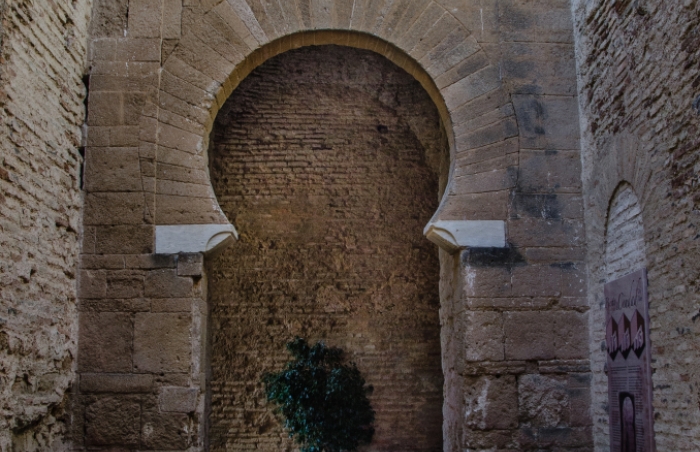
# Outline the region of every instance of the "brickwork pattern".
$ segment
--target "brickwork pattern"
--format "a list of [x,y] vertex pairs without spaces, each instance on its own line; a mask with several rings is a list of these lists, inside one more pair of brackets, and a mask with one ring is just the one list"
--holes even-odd
[[608,211],[614,193],[622,181],[628,183],[638,197],[643,222],[646,262],[648,269],[656,446],[658,450],[690,451],[699,449],[700,428],[696,421],[700,413],[698,349],[700,329],[697,292],[699,225],[697,176],[700,153],[700,115],[697,108],[700,5],[698,1],[668,2],[653,0],[641,2],[573,1],[583,134],[582,153],[588,251],[591,346],[590,350],[594,375],[592,399],[596,451],[608,450],[607,380],[602,370],[605,362],[603,284],[605,280],[605,226],[611,220]]
[[605,267],[606,281],[612,281],[639,269],[646,267],[646,247],[644,241],[644,230],[638,198],[629,184],[624,183],[618,188],[611,201],[606,228],[605,245]]
[[86,64],[87,35],[90,1],[57,2],[25,1],[0,2],[0,50],[2,57],[0,71],[0,451],[66,450],[65,438],[70,408],[69,394],[75,373],[77,342],[77,277],[81,204],[80,182],[82,158],[79,152],[85,112],[83,102],[85,90],[82,80]]
[[430,158],[447,160],[447,143],[442,134],[437,110],[419,84],[408,74],[373,52],[333,46],[303,48],[280,55],[258,67],[237,89],[220,112],[214,128],[210,150],[212,181],[222,208],[241,233],[241,239],[209,264],[212,333],[210,442],[213,450],[293,450],[265,400],[260,381],[262,372],[280,369],[288,358],[283,345],[297,335],[343,347],[375,390],[371,399],[377,414],[375,439],[367,450],[442,451],[442,373],[441,369],[437,248],[421,235],[438,202],[438,175],[426,165]]

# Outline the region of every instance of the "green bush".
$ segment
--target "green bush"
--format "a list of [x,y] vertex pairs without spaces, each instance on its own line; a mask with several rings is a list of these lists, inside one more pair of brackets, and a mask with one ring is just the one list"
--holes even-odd
[[354,363],[349,365],[343,364],[343,352],[340,348],[327,347],[322,341],[310,347],[305,340],[297,337],[286,345],[293,358],[280,373],[267,373],[263,377],[268,400],[276,403],[276,410],[284,419],[284,426],[297,443],[302,445],[301,452],[346,452],[355,451],[361,445],[370,443],[374,433],[373,425],[375,414],[367,396],[372,390],[372,386],[365,386],[365,381]]

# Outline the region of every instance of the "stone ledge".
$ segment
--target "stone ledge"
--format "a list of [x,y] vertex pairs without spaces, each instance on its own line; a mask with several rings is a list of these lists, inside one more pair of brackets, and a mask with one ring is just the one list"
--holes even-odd
[[192,225],[162,225],[156,226],[156,254],[199,253],[211,253],[224,248],[229,245],[238,238],[238,234],[235,228],[232,224],[196,224]]
[[424,230],[424,235],[431,241],[448,252],[453,253],[463,248],[474,247],[484,248],[491,247],[502,248],[506,246],[506,242],[505,221],[501,220],[439,220],[429,223]]

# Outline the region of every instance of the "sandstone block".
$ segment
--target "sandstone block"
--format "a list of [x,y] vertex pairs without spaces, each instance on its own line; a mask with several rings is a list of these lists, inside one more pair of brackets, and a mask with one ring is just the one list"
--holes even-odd
[[237,65],[242,62],[249,52],[249,48],[236,32],[232,30],[226,22],[222,18],[217,15],[210,14],[205,16],[204,21],[196,26],[193,31],[202,41],[207,43],[214,50],[228,61]]
[[420,61],[426,54],[437,46],[455,29],[462,28],[460,23],[451,14],[443,14],[438,20],[423,31],[423,34],[416,44],[415,47],[408,52],[415,60]]
[[152,38],[134,38],[120,40],[116,48],[116,54],[115,59],[119,61],[156,62],[160,62],[160,39]]
[[146,276],[145,287],[146,296],[154,298],[184,298],[192,295],[193,283],[191,278],[178,276],[177,271],[168,269],[150,271]]
[[123,393],[127,394],[136,393],[146,393],[152,391],[153,387],[153,376],[145,374],[96,374],[84,373],[80,375],[80,389],[82,393]]
[[509,429],[517,427],[518,423],[518,396],[515,377],[511,375],[506,375],[499,377],[470,377],[464,379],[464,386],[465,422],[468,427],[478,430]]
[[143,254],[152,252],[154,245],[154,227],[147,225],[119,225],[115,226],[101,226],[95,228],[95,253],[102,254]]
[[263,30],[262,30],[247,4],[240,0],[234,0],[236,1],[222,2],[214,9],[229,25],[229,26],[241,36],[251,49],[256,49],[259,45],[268,41]]
[[125,260],[123,255],[101,255],[81,254],[81,264],[83,269],[91,270],[125,269]]
[[578,106],[575,97],[569,96],[512,95],[512,98],[516,113],[521,138],[520,147],[527,149],[560,150],[578,150],[580,145],[579,140],[580,136],[578,118]]
[[177,255],[147,254],[134,254],[125,256],[125,262],[126,268],[133,269],[167,269],[165,268],[173,269],[177,268]]
[[142,193],[136,192],[107,192],[101,193],[88,193],[85,204],[84,217],[85,224],[90,225],[109,225],[142,224],[144,220],[144,212],[143,197]]
[[398,43],[401,37],[409,28],[413,24],[418,20],[421,13],[425,11],[426,7],[430,2],[427,0],[417,0],[408,2],[395,2],[389,16],[383,22],[380,29],[378,30],[377,35],[392,43]]
[[188,372],[191,362],[191,340],[190,336],[191,318],[190,314],[174,313],[140,313],[136,314],[134,330],[134,369],[139,372]]
[[446,87],[442,92],[447,108],[451,111],[455,111],[460,107],[468,102],[500,87],[500,81],[498,75],[498,68],[494,66],[487,66],[487,67],[461,79],[457,82]]
[[178,276],[200,276],[203,274],[204,256],[200,253],[187,253],[178,255],[178,263],[177,272]]
[[588,347],[586,315],[577,312],[557,311],[542,311],[538,312],[508,312],[504,314],[505,346],[506,359],[573,359],[584,358],[588,352]]
[[80,272],[80,282],[78,294],[80,298],[96,298],[105,297],[107,288],[106,273],[99,271],[90,271],[84,270]]
[[86,445],[91,446],[120,446],[131,447],[138,446],[140,442],[140,427],[141,409],[139,404],[136,400],[126,397],[104,397],[87,406],[86,413]]
[[518,377],[518,384],[520,420],[534,427],[554,427],[569,426],[571,403],[567,386],[567,378],[538,375],[523,375]]
[[87,148],[85,164],[85,188],[88,192],[105,191],[139,191],[141,187],[141,177],[137,148]]
[[465,174],[472,165],[518,154],[518,141],[517,136],[509,139],[475,149],[467,149],[457,152],[455,157],[455,176]]
[[514,109],[512,103],[508,102],[483,113],[470,119],[461,121],[453,126],[454,133],[458,136],[463,135],[471,131],[480,129],[501,120],[514,116]]
[[160,37],[161,23],[163,0],[130,0],[128,7],[128,36],[142,38],[156,38]]
[[90,31],[89,35],[97,38],[102,37],[122,37],[127,27],[128,4],[128,0],[114,0],[107,2],[101,2],[95,3],[91,22],[90,23]]
[[518,184],[521,190],[528,192],[580,192],[581,186],[581,166],[580,155],[578,151],[542,151],[520,150],[520,167]]
[[160,413],[155,410],[144,411],[142,422],[142,439],[145,448],[149,450],[165,450],[174,451],[187,449],[191,442],[191,434],[188,428],[190,424],[187,415],[178,413]]
[[156,190],[158,194],[165,195],[185,196],[195,198],[212,198],[211,184],[195,183],[159,179],[156,184]]
[[516,192],[512,198],[511,203],[511,218],[524,218],[529,217],[545,219],[581,219],[583,215],[583,205],[582,196],[576,193],[572,194],[568,193],[551,193],[535,194]]
[[514,268],[512,272],[512,295],[522,297],[557,297],[561,296],[561,275],[562,271],[560,267],[543,264],[537,265],[527,265]]
[[508,221],[509,240],[516,246],[521,247],[576,247],[583,246],[585,237],[584,226],[582,220],[527,218],[513,219]]
[[181,35],[182,2],[179,0],[163,0],[163,12],[162,35],[164,39],[178,39]]
[[464,285],[464,289],[466,297],[493,298],[501,298],[510,296],[511,292],[511,276],[508,268],[498,267],[480,267],[470,266],[463,269]]
[[78,367],[81,372],[132,372],[132,352],[133,328],[131,315],[127,313],[115,312],[81,312],[79,318],[80,326]]
[[126,299],[142,297],[144,292],[144,277],[142,273],[130,271],[121,271],[117,272],[110,272],[107,276],[107,298],[122,298]]
[[488,54],[502,62],[502,74],[504,81],[514,94],[576,95],[576,77],[573,45],[568,43],[501,42],[497,44],[481,44]]
[[476,311],[471,312],[465,312],[461,315],[463,324],[463,335],[465,347],[465,355],[467,361],[500,361],[504,359],[503,329],[503,317],[500,312]]
[[162,412],[174,412],[187,413],[194,412],[196,406],[199,393],[200,392],[198,388],[179,387],[162,387],[160,391],[159,400],[159,407]]
[[[445,10],[436,3],[431,2],[410,27],[406,30],[397,31],[398,37],[391,42],[397,42],[399,47],[409,53],[425,35],[429,31],[430,27],[434,24],[445,14]],[[353,14],[353,24],[356,22]]]
[[88,113],[88,124],[91,126],[107,126],[123,124],[124,119],[123,104],[123,94],[119,92],[100,92],[94,91],[89,94],[90,109]]
[[150,304],[150,312],[179,312],[188,313],[192,312],[193,307],[196,303],[196,299],[188,298],[175,298],[173,299],[153,299]]
[[447,201],[440,211],[439,220],[491,220],[506,219],[507,215],[508,201],[508,191],[504,190],[496,192],[471,194],[450,195]]
[[470,55],[463,60],[459,62],[453,67],[435,78],[435,83],[440,90],[441,90],[454,83],[471,74],[481,70],[488,66],[490,63],[488,56],[483,50],[480,50]]
[[181,196],[163,195],[158,195],[157,200],[158,210],[156,211],[158,224],[225,224],[227,219],[219,210],[214,208],[210,198],[186,198]]
[[[109,146],[114,147],[135,147],[139,146],[139,127],[132,124],[133,125],[122,125],[109,127]],[[130,116],[133,116],[133,109],[130,113]]]
[[228,78],[235,68],[235,64],[227,60],[213,49],[199,39],[191,35],[185,35],[181,41],[179,46],[174,50],[172,54],[189,65],[196,68],[210,78],[221,83]]
[[464,135],[458,136],[455,140],[455,147],[459,153],[505,141],[518,135],[518,125],[514,117],[508,117],[477,130],[473,130]]
[[463,194],[472,193],[489,192],[505,190],[514,186],[517,178],[514,170],[510,168],[500,168],[475,174],[464,175],[459,177],[455,177],[453,186],[456,193]]

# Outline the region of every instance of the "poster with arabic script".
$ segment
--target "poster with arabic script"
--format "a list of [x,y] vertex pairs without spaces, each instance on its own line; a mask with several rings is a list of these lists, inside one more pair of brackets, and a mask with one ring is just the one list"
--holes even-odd
[[654,452],[651,364],[651,345],[649,339],[649,320],[646,270],[642,269],[604,285],[604,291],[606,303],[606,331],[609,407],[610,442],[611,452]]

